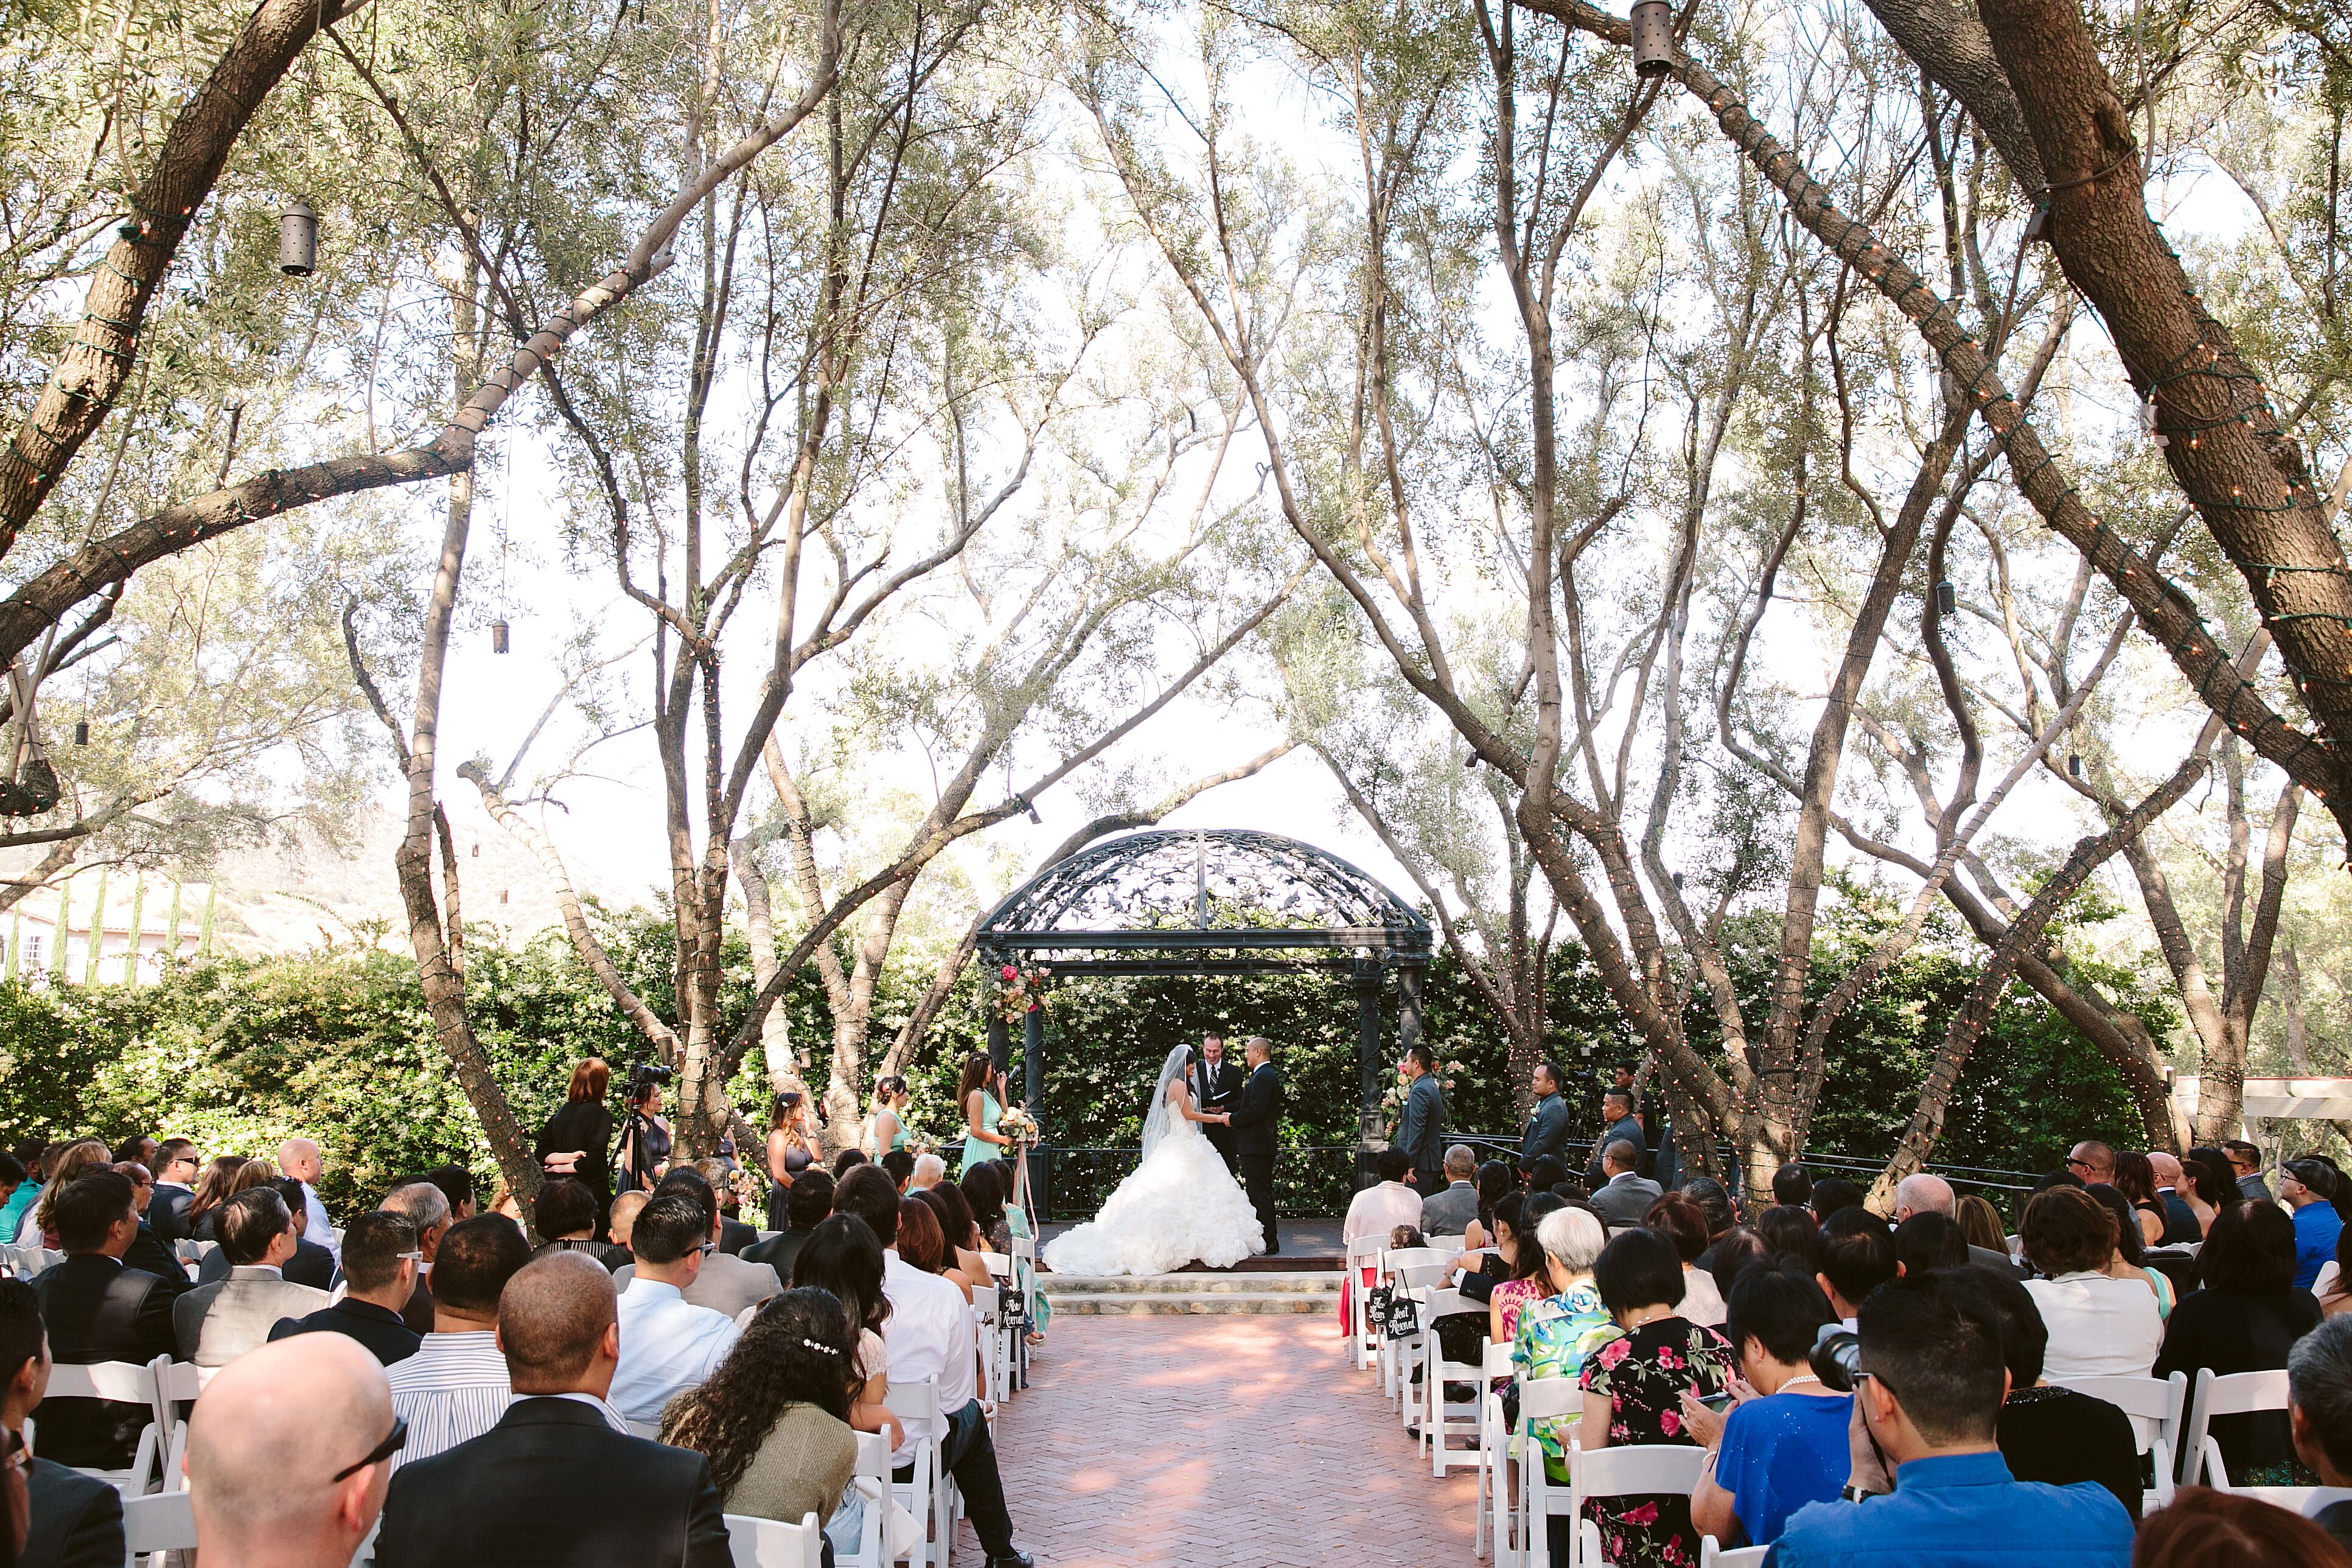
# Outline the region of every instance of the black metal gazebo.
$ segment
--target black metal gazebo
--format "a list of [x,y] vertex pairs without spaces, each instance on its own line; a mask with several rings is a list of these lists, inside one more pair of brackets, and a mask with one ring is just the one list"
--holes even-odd
[[[1045,867],[992,910],[979,928],[976,956],[988,975],[1007,965],[1045,967],[1055,979],[1089,975],[1210,976],[1321,971],[1351,980],[1359,1002],[1361,1081],[1359,1147],[1370,1149],[1382,1138],[1380,1003],[1390,973],[1399,982],[1399,1052],[1419,1040],[1422,984],[1432,956],[1432,926],[1412,907],[1363,870],[1322,850],[1286,836],[1247,830],[1155,830],[1103,841]],[[1024,1100],[1033,1116],[1042,1113],[1043,1014],[1032,1009],[1024,1016]],[[1009,1027],[1001,1010],[988,1009],[989,1050],[1000,1070],[1010,1064]]]

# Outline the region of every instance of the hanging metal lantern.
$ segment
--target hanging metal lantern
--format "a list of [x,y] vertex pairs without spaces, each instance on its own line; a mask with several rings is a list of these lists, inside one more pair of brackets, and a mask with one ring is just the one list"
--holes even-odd
[[2083,775],[2083,768],[2082,759],[2079,754],[2073,754],[2069,758],[2068,766],[2070,776],[2079,779]]
[[78,747],[87,747],[89,741],[90,727],[87,719],[76,722],[74,732],[74,744]]
[[1957,594],[1955,585],[1948,580],[1937,582],[1937,597],[1939,612],[1948,615],[1955,613],[1957,606]]
[[1673,69],[1675,55],[1673,33],[1673,9],[1666,0],[1642,0],[1632,8],[1632,52],[1636,73],[1644,78],[1664,76]]
[[490,626],[492,652],[496,654],[507,654],[509,651],[509,624],[502,618],[494,621]]
[[278,271],[288,276],[299,277],[310,276],[315,271],[318,222],[316,212],[299,197],[289,201],[279,214]]

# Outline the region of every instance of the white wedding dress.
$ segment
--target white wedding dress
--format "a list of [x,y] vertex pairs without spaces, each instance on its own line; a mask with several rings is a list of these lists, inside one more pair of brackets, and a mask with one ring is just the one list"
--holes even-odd
[[1220,1269],[1265,1251],[1262,1226],[1246,1197],[1199,1127],[1171,1103],[1171,1091],[1184,1095],[1185,1047],[1172,1052],[1160,1078],[1145,1128],[1143,1157],[1137,1170],[1121,1182],[1093,1220],[1075,1227],[1043,1248],[1043,1260],[1055,1274],[1097,1277],[1167,1273],[1196,1261]]

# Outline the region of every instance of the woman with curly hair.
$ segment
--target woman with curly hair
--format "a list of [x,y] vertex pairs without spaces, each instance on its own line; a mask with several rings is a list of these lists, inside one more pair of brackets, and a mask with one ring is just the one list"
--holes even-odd
[[858,1445],[848,1424],[847,1379],[855,1341],[842,1303],[826,1291],[796,1288],[773,1297],[761,1308],[721,1364],[702,1385],[673,1399],[664,1414],[662,1441],[705,1454],[727,1512],[794,1522],[812,1513],[822,1522],[833,1517],[855,1473]]

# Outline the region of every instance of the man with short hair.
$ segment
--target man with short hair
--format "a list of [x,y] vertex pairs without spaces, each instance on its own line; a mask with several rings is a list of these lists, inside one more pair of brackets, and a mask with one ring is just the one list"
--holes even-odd
[[156,1165],[151,1167],[154,1176],[154,1189],[146,1218],[156,1237],[166,1245],[188,1238],[187,1211],[193,1201],[193,1185],[200,1167],[197,1146],[190,1140],[176,1137],[163,1140],[157,1149]]
[[[284,1278],[293,1282],[329,1291],[334,1287],[337,1264],[333,1254],[302,1236],[307,1206],[303,1184],[282,1176],[266,1184],[282,1197],[292,1218],[297,1237],[294,1253],[280,1269]],[[207,1252],[199,1266],[197,1284],[209,1284],[227,1278],[230,1265],[225,1252],[216,1248]],[[138,1266],[137,1247],[125,1260]]]
[[878,1165],[890,1177],[900,1194],[906,1194],[916,1163],[916,1156],[910,1150],[897,1148],[886,1152],[879,1158]]
[[[684,1299],[690,1304],[718,1312],[730,1319],[781,1292],[784,1286],[779,1271],[764,1262],[728,1256],[719,1249],[721,1231],[714,1192],[699,1173],[689,1167],[673,1167],[655,1185],[652,1197],[680,1193],[696,1202],[709,1218],[707,1238],[710,1245],[703,1250],[698,1268],[685,1287]],[[614,1287],[625,1297],[637,1270],[634,1260],[614,1271]]]
[[1810,1207],[1814,1184],[1810,1174],[1801,1164],[1791,1162],[1780,1166],[1772,1177],[1773,1203],[1778,1206],[1793,1207]]
[[497,1425],[510,1402],[508,1366],[495,1341],[501,1294],[509,1281],[530,1260],[530,1249],[520,1229],[501,1216],[479,1216],[449,1228],[441,1241],[435,1272],[440,1291],[433,1300],[433,1332],[424,1336],[415,1354],[388,1369],[394,1410],[408,1424],[410,1436],[402,1463],[440,1453],[487,1433]]
[[1525,1174],[1538,1158],[1562,1156],[1570,1127],[1570,1113],[1559,1092],[1563,1081],[1559,1067],[1547,1061],[1537,1063],[1530,1072],[1530,1087],[1537,1099],[1523,1136],[1520,1166]]
[[337,1261],[341,1260],[340,1247],[314,1185],[324,1174],[321,1146],[310,1138],[299,1136],[287,1139],[278,1146],[278,1164],[282,1176],[301,1185],[304,1204],[301,1232],[303,1239],[326,1249]]
[[[139,1231],[130,1182],[110,1169],[89,1171],[58,1195],[51,1216],[66,1257],[33,1281],[54,1359],[71,1365],[116,1361],[142,1365],[173,1352],[173,1295],[162,1280],[120,1262]],[[42,1455],[73,1468],[122,1469],[133,1464],[140,1431],[152,1421],[152,1408],[138,1402],[58,1398],[48,1402],[37,1423]]]
[[657,1430],[664,1407],[678,1394],[703,1384],[724,1358],[741,1333],[729,1315],[690,1303],[685,1294],[705,1264],[713,1228],[707,1210],[688,1191],[657,1191],[637,1218],[631,1236],[635,1264],[621,1272],[631,1275],[619,1297],[620,1364],[611,1379],[610,1400],[635,1429]]
[[2266,1203],[2275,1201],[2262,1170],[2262,1156],[2257,1145],[2243,1140],[2229,1140],[2221,1143],[2221,1147],[2236,1178],[2240,1190],[2249,1201]]
[[[1191,1089],[1199,1110],[1204,1113],[1229,1113],[1236,1101],[1244,1079],[1240,1066],[1227,1059],[1224,1036],[1213,1030],[1203,1034],[1198,1058],[1190,1068]],[[1238,1175],[1237,1156],[1231,1127],[1222,1122],[1207,1121],[1199,1125],[1231,1173]]]
[[2186,1176],[2179,1158],[2164,1151],[2150,1151],[2147,1155],[2155,1177],[2157,1197],[2166,1213],[2166,1224],[2160,1245],[2194,1245],[2201,1242],[2202,1231],[2193,1209],[2177,1190]]
[[[609,1399],[627,1331],[618,1320],[612,1278],[593,1258],[556,1250],[515,1273],[499,1301],[496,1333],[515,1396],[511,1406],[488,1433],[433,1457],[413,1458],[394,1476],[375,1552],[378,1568],[440,1568],[473,1563],[515,1568],[572,1568],[580,1564],[659,1564],[679,1568],[731,1568],[732,1556],[719,1494],[703,1454],[633,1437]],[[668,1207],[691,1210],[691,1202],[675,1195],[655,1199],[639,1217],[639,1235]]]
[[1271,1061],[1272,1043],[1265,1037],[1252,1035],[1244,1043],[1244,1054],[1248,1071],[1233,1109],[1224,1115],[1234,1134],[1243,1186],[1260,1221],[1265,1257],[1280,1253],[1280,1240],[1273,1183],[1284,1097],[1283,1079]]
[[1379,1182],[1354,1194],[1343,1221],[1343,1246],[1370,1239],[1385,1248],[1389,1235],[1399,1226],[1421,1227],[1426,1201],[1406,1180],[1412,1171],[1410,1157],[1401,1149],[1393,1147],[1375,1152],[1371,1160]]
[[1842,1176],[1828,1176],[1814,1183],[1809,1205],[1818,1223],[1825,1226],[1835,1215],[1846,1209],[1865,1207],[1865,1199],[1862,1188],[1855,1183]]
[[2096,1140],[2084,1140],[2074,1145],[2064,1162],[2064,1167],[2086,1185],[2113,1184],[2115,1173],[2115,1153],[2111,1146]]
[[132,1183],[134,1209],[141,1221],[139,1232],[122,1260],[126,1267],[138,1269],[163,1280],[175,1296],[190,1287],[186,1271],[148,1223],[155,1188],[150,1169],[135,1162],[120,1162],[109,1167]]
[[2309,1290],[2324,1266],[2334,1260],[2343,1221],[2332,1203],[2337,1175],[2327,1163],[2314,1158],[2284,1161],[2280,1168],[2279,1199],[2291,1208],[2295,1245],[2294,1285],[2299,1289]]
[[1883,1284],[1896,1278],[1899,1271],[1891,1229],[1884,1219],[1868,1209],[1858,1206],[1839,1210],[1824,1224],[1816,1281],[1846,1326],[1853,1329],[1862,1304]]
[[429,1282],[440,1242],[454,1223],[450,1203],[439,1186],[418,1178],[395,1185],[383,1200],[381,1208],[407,1217],[416,1230],[418,1249],[423,1253],[415,1286],[401,1314],[407,1326],[421,1335],[431,1332],[434,1325],[434,1297]]
[[1777,1568],[1825,1568],[1920,1561],[1948,1568],[2062,1561],[2080,1568],[2128,1568],[2133,1539],[2132,1521],[2116,1499],[2094,1481],[2062,1487],[2015,1481],[1997,1448],[1998,1420],[2009,1380],[1997,1325],[1966,1310],[1935,1272],[1893,1281],[1874,1291],[1861,1312],[1855,1428],[1847,1498],[1870,1500],[1810,1503],[1790,1517],[1773,1548]]
[[383,1371],[362,1345],[339,1334],[316,1334],[264,1346],[212,1379],[190,1416],[185,1465],[200,1562],[239,1568],[346,1568],[383,1511],[391,1464],[404,1434],[390,1408]]
[[1602,1182],[1591,1194],[1590,1203],[1613,1230],[1639,1226],[1650,1205],[1663,1194],[1657,1183],[1638,1176],[1639,1145],[1619,1137],[1603,1145],[1598,1168]]
[[306,1316],[331,1304],[327,1291],[285,1281],[281,1268],[294,1254],[299,1236],[291,1212],[278,1192],[265,1185],[237,1194],[223,1206],[217,1228],[221,1249],[232,1266],[227,1279],[192,1289],[173,1304],[173,1314],[180,1357],[204,1367],[219,1367],[266,1343],[271,1329],[280,1318]]
[[2348,1551],[2352,1551],[2352,1316],[2328,1316],[2291,1347],[2287,1360],[2289,1416],[2295,1453],[2322,1480],[2302,1510]]
[[896,1250],[899,1196],[885,1171],[863,1165],[845,1174],[836,1191],[835,1211],[862,1218],[885,1248],[884,1293],[893,1309],[882,1331],[888,1359],[887,1377],[894,1387],[937,1378],[941,1418],[936,1426],[910,1418],[891,1463],[910,1477],[915,1443],[927,1438],[937,1444],[943,1467],[953,1476],[986,1557],[986,1568],[1033,1568],[1033,1559],[1015,1549],[992,1436],[977,1391],[975,1328],[971,1308],[952,1282],[907,1265]]
[[786,1228],[744,1250],[744,1261],[770,1266],[782,1282],[790,1280],[798,1251],[809,1235],[830,1214],[835,1192],[835,1182],[830,1172],[814,1167],[801,1172],[786,1193]]
[[909,1195],[935,1186],[945,1178],[946,1169],[944,1162],[938,1155],[927,1152],[917,1155],[904,1188]]
[[[24,1545],[15,1556],[16,1568],[120,1568],[126,1557],[121,1493],[109,1482],[68,1468],[48,1458],[35,1458],[26,1468],[29,1527]],[[28,1417],[44,1398],[52,1366],[36,1292],[24,1281],[0,1278],[0,1428],[21,1440]]]
[[[1945,1178],[1920,1172],[1904,1179],[1896,1187],[1895,1221],[1898,1224],[1920,1213],[1935,1213],[1957,1219],[1957,1195]],[[1970,1244],[1968,1248],[1970,1264],[1984,1267],[2011,1279],[2021,1277],[2016,1263],[2005,1253]]]
[[449,1206],[452,1224],[473,1217],[478,1212],[474,1177],[469,1170],[460,1166],[445,1164],[427,1172],[418,1179],[432,1185],[441,1191]]
[[358,1217],[346,1232],[342,1264],[348,1291],[342,1300],[300,1319],[283,1319],[269,1331],[270,1342],[296,1334],[323,1332],[341,1333],[358,1341],[387,1366],[415,1354],[422,1338],[404,1322],[399,1313],[413,1294],[421,1251],[415,1247],[415,1228],[407,1217],[380,1210]]
[[1446,1151],[1443,1168],[1448,1183],[1441,1189],[1433,1190],[1423,1199],[1421,1225],[1426,1235],[1462,1235],[1478,1214],[1478,1197],[1474,1180],[1476,1171],[1476,1152],[1468,1145],[1454,1145]]
[[1643,1128],[1634,1115],[1635,1105],[1632,1090],[1612,1089],[1603,1093],[1603,1131],[1595,1143],[1586,1173],[1588,1186],[1597,1187],[1610,1177],[1603,1166],[1603,1158],[1610,1145],[1620,1141],[1630,1145],[1634,1154],[1625,1167],[1638,1176],[1644,1163],[1647,1146]]
[[1434,1055],[1426,1046],[1417,1042],[1404,1052],[1399,1068],[1408,1083],[1395,1144],[1412,1158],[1412,1184],[1425,1198],[1440,1193],[1445,1185],[1443,1174],[1445,1114],[1442,1087],[1434,1072]]

